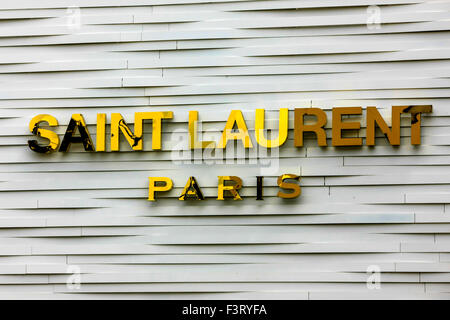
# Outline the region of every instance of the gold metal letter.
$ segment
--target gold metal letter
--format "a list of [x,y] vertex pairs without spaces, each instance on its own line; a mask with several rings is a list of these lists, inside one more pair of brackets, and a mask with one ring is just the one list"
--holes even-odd
[[133,150],[142,150],[142,144],[139,145],[138,143],[142,138],[143,136],[135,135],[128,126],[120,113],[111,113],[111,151],[119,151],[120,140],[119,137],[119,128],[124,135],[129,144]]
[[[223,132],[222,137],[219,143],[218,148],[225,148],[227,144],[228,140],[241,140],[245,148],[253,148],[251,140],[249,136],[247,127],[241,111],[239,110],[232,110],[226,124]],[[238,132],[233,132],[233,129],[235,124],[236,124]]]
[[277,183],[280,188],[293,190],[294,191],[290,193],[286,193],[279,191],[277,195],[278,197],[286,199],[290,199],[295,198],[301,195],[301,189],[299,185],[295,183],[290,183],[284,182],[284,180],[289,179],[300,180],[300,176],[293,174],[284,174],[280,176],[279,176],[277,180]]
[[402,112],[405,113],[411,113],[411,145],[420,145],[421,143],[421,113],[431,113],[432,111],[432,105],[412,105],[410,106],[402,106],[403,110]]
[[[242,199],[237,191],[239,189],[242,187],[242,181],[239,177],[235,176],[218,176],[219,181],[218,182],[218,195],[217,200],[224,200],[224,191],[228,191],[234,196],[233,200],[242,200]],[[232,185],[225,185],[225,181],[232,181],[236,184]]]
[[173,119],[173,112],[170,111],[166,112],[135,112],[135,135],[142,138],[137,141],[137,148],[133,150],[142,150],[143,146],[142,140],[143,132],[143,120],[152,120],[152,150],[161,150],[162,123],[162,119]]
[[[167,177],[149,177],[149,190],[148,201],[156,201],[155,198],[155,193],[156,191],[161,192],[168,191],[172,189],[173,185],[173,183],[171,179]],[[161,183],[165,184],[161,186],[156,186],[157,182]]]
[[256,109],[255,118],[255,130],[256,140],[258,144],[266,148],[275,148],[280,146],[284,144],[287,138],[288,134],[288,108],[282,108],[279,112],[279,127],[278,136],[276,139],[268,140],[264,137],[264,133],[265,109]]
[[97,120],[96,141],[96,150],[97,152],[101,152],[105,151],[105,141],[106,133],[105,135],[106,125],[106,114],[104,113],[98,113],[97,116]]
[[215,148],[216,146],[215,142],[213,141],[198,141],[198,134],[197,130],[198,124],[198,111],[189,111],[189,122],[188,126],[189,130],[189,148],[192,149],[198,149]]
[[182,193],[179,198],[179,200],[183,201],[187,199],[205,200],[202,192],[196,180],[192,175],[188,180],[187,183],[184,188]]
[[[319,146],[327,146],[326,133],[324,127],[327,122],[327,118],[326,114],[322,109],[318,108],[295,108],[294,111],[294,145],[297,147],[303,147],[303,132],[307,131],[310,132],[315,132],[317,137],[317,141]],[[304,115],[314,115],[317,119],[317,123],[313,125],[304,125]]]
[[392,107],[391,126],[392,129],[390,129],[378,111],[376,107],[367,107],[366,112],[366,145],[371,146],[375,146],[375,124],[377,124],[380,129],[385,135],[391,145],[400,145],[400,118],[402,110],[402,107]]
[[[73,114],[67,128],[59,149],[59,152],[65,152],[69,151],[69,149],[72,143],[82,143],[85,151],[95,151],[94,145],[91,138],[86,124],[82,114]],[[77,129],[80,135],[81,136],[74,136]]]
[[339,108],[332,108],[332,146],[358,146],[362,145],[362,138],[342,138],[342,130],[350,129],[354,129],[359,130],[361,126],[360,122],[342,122],[342,115],[354,115],[362,113],[362,107],[343,107]]
[[29,124],[29,129],[33,134],[49,140],[49,144],[46,146],[40,146],[36,140],[28,140],[28,144],[30,149],[36,152],[41,153],[49,153],[56,150],[59,145],[59,139],[58,135],[54,132],[50,130],[38,128],[38,124],[41,122],[47,122],[49,126],[58,126],[58,122],[56,118],[50,115],[44,114],[33,117]]

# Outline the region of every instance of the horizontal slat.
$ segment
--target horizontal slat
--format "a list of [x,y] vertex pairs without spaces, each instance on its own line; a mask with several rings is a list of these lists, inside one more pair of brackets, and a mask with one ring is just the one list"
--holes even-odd
[[[0,298],[37,299],[445,299],[450,299],[450,188],[450,88],[449,3],[445,1],[399,0],[313,0],[116,0],[44,1],[19,0],[0,3],[0,244]],[[54,130],[62,140],[72,114],[83,113],[95,146],[97,113],[107,113],[106,135],[110,135],[111,113],[121,113],[128,124],[133,124],[135,112],[173,111],[174,118],[163,122],[161,151],[151,151],[152,125],[147,123],[144,129],[144,152],[134,152],[122,136],[119,152],[90,153],[74,142],[68,153],[39,154],[28,149],[28,140],[37,139],[28,128],[31,119],[41,113],[55,116],[60,124]],[[272,129],[271,137],[278,134],[279,108],[289,108],[289,136],[280,150],[269,155],[249,151],[247,155],[225,154],[212,161],[204,158],[210,153],[190,152],[187,145],[188,113],[198,109],[203,140],[218,140],[231,110],[242,110],[255,147],[255,109],[265,108],[265,127]],[[367,147],[366,107],[376,105],[390,126],[392,105],[433,105],[433,112],[421,116],[421,146],[411,146],[411,116],[402,115],[399,147],[391,146],[381,130],[375,130],[376,146]],[[304,147],[294,147],[294,107],[323,109],[329,119],[325,127],[328,147],[318,147],[315,134],[305,132]],[[364,113],[355,119],[362,129],[343,133],[345,137],[363,137],[363,147],[332,147],[332,107],[362,106]],[[218,201],[218,176],[236,175],[243,179],[242,201]],[[277,177],[285,172],[300,175],[301,196],[295,199],[278,199]],[[170,177],[174,184],[172,191],[157,193],[157,202],[147,202],[149,177]],[[189,176],[195,176],[206,201],[178,201]],[[367,282],[373,270],[380,270],[381,289],[368,291]],[[256,176],[264,176],[264,201],[256,200]],[[71,289],[66,282],[76,280],[80,271],[80,289]]]

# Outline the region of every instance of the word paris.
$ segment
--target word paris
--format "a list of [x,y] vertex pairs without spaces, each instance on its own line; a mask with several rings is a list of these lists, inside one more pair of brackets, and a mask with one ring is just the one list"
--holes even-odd
[[[280,188],[280,190],[276,196],[285,199],[290,199],[297,198],[301,193],[301,187],[295,182],[288,182],[289,180],[298,181],[300,180],[300,176],[293,174],[283,174],[278,177],[277,184]],[[234,200],[243,200],[237,191],[242,188],[242,179],[236,176],[218,176],[218,193],[217,200],[225,200],[224,195],[225,191],[229,193]],[[155,192],[162,192],[169,191],[173,188],[173,183],[171,179],[167,177],[149,177],[149,188],[148,201],[155,201]],[[182,201],[189,199],[204,200],[205,198],[195,178],[190,176],[181,194],[178,199]],[[257,193],[256,200],[263,200],[263,176],[256,176],[257,186]],[[287,193],[283,191],[283,189],[291,191]]]
[[[82,114],[73,114],[70,120],[61,143],[58,134],[48,129],[40,128],[40,124],[46,122],[50,128],[58,126],[58,120],[51,115],[43,114],[35,116],[28,125],[33,134],[49,140],[46,145],[39,145],[36,140],[28,140],[30,150],[41,153],[48,153],[54,151],[67,152],[72,143],[81,143],[86,151],[93,151],[102,152],[106,151],[106,114],[100,112],[97,116],[96,133],[96,144],[95,148]],[[432,105],[416,105],[412,106],[392,106],[391,117],[391,127],[388,126],[376,107],[366,107],[366,145],[375,146],[375,130],[377,125],[385,135],[391,145],[400,145],[400,126],[401,114],[409,113],[411,117],[411,145],[421,145],[421,114],[432,112]],[[143,150],[143,132],[144,120],[152,120],[152,150],[161,150],[162,119],[173,119],[173,112],[135,112],[134,131],[126,124],[121,113],[112,113],[110,127],[110,151],[119,151],[120,132],[134,151]],[[197,130],[198,118],[198,111],[189,111],[189,149],[225,148],[229,140],[240,140],[246,148],[254,148],[241,110],[232,110],[225,125],[221,138],[218,142],[214,141],[201,141]],[[328,120],[325,112],[319,108],[295,108],[294,113],[294,147],[303,147],[303,132],[314,132],[319,146],[328,146],[326,136],[325,126]],[[332,146],[360,146],[364,143],[362,137],[343,138],[342,133],[346,130],[357,130],[361,129],[361,123],[356,121],[343,121],[342,116],[362,115],[362,107],[337,107],[332,109]],[[278,137],[268,140],[264,135],[265,109],[256,109],[255,116],[255,135],[256,141],[260,146],[268,148],[275,148],[284,144],[288,136],[289,112],[287,108],[279,109],[279,120]],[[305,124],[304,116],[314,116],[314,124]]]

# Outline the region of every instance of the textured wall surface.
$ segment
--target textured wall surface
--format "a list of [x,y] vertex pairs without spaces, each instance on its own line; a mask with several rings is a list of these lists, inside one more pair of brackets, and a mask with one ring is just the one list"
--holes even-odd
[[[450,1],[396,0],[260,0],[96,0],[68,1],[0,0],[0,298],[76,298],[223,299],[239,298],[292,299],[367,298],[450,298]],[[379,131],[375,147],[318,148],[313,135],[307,136],[305,148],[294,148],[292,130],[276,161],[279,170],[265,175],[265,201],[256,201],[256,175],[260,175],[260,165],[247,163],[206,164],[174,162],[176,144],[173,132],[187,129],[188,110],[197,110],[205,132],[213,136],[222,130],[231,109],[242,109],[249,128],[254,128],[254,109],[264,107],[271,126],[278,127],[278,108],[320,107],[330,115],[333,106],[378,106],[388,120],[391,105],[433,104],[433,113],[422,116],[422,146],[410,146],[410,120],[406,115],[402,121],[402,146],[392,147]],[[90,153],[75,145],[67,153],[37,154],[28,148],[30,118],[40,113],[55,115],[60,124],[57,130],[61,139],[72,113],[82,113],[95,140],[97,113],[120,112],[130,124],[136,111],[174,111],[174,119],[164,123],[163,151],[132,151],[123,139],[120,152]],[[244,180],[243,201],[216,201],[218,175],[237,175]],[[276,176],[282,173],[301,173],[302,196],[294,200],[277,199]],[[176,186],[154,203],[147,202],[148,176],[169,176]],[[195,176],[208,200],[182,202],[177,199],[189,175]],[[367,288],[368,269],[380,268],[381,289]],[[151,142],[151,125],[145,125],[145,140]],[[364,118],[359,136],[365,137]],[[79,280],[80,287],[66,285]],[[326,133],[331,137],[330,122]],[[290,129],[294,120],[290,112]]]

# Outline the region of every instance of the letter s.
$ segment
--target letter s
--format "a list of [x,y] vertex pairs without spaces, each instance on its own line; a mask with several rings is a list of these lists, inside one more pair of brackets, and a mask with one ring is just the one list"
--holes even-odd
[[28,140],[28,144],[31,150],[40,153],[49,153],[56,150],[59,145],[59,138],[57,134],[51,130],[38,128],[38,124],[41,122],[47,122],[49,126],[58,126],[58,122],[57,119],[50,115],[45,114],[41,114],[34,117],[30,122],[29,126],[30,132],[40,137],[48,139],[50,141],[48,145],[44,146],[40,146],[36,140]]
[[295,183],[291,183],[285,182],[283,181],[289,179],[297,180],[297,182],[300,178],[300,176],[293,174],[284,174],[280,176],[279,176],[277,180],[277,183],[280,188],[293,190],[292,191],[291,193],[285,193],[281,191],[278,192],[277,196],[281,198],[288,199],[299,197],[301,193],[301,189],[299,185]]

